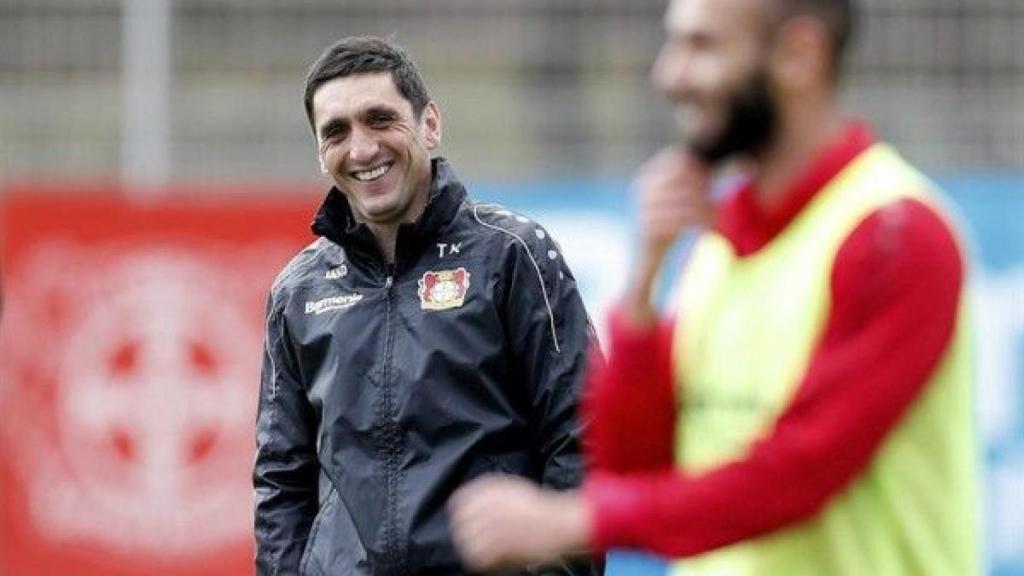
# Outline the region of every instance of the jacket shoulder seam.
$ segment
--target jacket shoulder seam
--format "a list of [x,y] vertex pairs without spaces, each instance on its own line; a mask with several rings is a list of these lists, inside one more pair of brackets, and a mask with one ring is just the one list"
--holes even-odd
[[557,336],[555,318],[547,288],[542,275],[540,267],[531,248],[521,235],[510,229],[484,221],[479,212],[480,208],[501,207],[493,204],[472,204],[472,213],[475,221],[480,225],[486,228],[497,231],[509,237],[524,248],[527,256],[536,274],[548,316],[555,351],[561,354],[561,348]]
[[315,240],[293,257],[285,266],[275,279],[271,286],[271,293],[273,297],[281,292],[287,284],[308,269],[307,265],[328,249],[331,244],[325,238],[321,237]]

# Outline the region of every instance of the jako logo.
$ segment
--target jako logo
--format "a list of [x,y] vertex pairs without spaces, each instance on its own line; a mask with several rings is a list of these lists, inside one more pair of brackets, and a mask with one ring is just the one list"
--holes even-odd
[[306,302],[305,309],[306,314],[319,314],[330,311],[349,308],[363,299],[363,295],[359,294],[348,294],[350,295],[335,296],[324,298],[316,301]]

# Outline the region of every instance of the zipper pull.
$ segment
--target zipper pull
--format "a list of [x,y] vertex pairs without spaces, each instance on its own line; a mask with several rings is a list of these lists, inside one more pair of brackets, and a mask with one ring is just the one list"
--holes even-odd
[[393,283],[393,276],[389,275],[386,279],[385,286],[386,289],[390,289],[392,287]]

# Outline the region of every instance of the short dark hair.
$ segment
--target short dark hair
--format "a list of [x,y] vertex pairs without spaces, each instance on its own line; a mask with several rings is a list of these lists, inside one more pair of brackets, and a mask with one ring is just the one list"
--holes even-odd
[[324,84],[336,78],[362,74],[389,72],[398,91],[411,105],[416,118],[419,119],[430,98],[418,69],[414,62],[410,59],[403,48],[389,40],[377,37],[361,36],[345,37],[330,46],[317,58],[310,68],[305,81],[304,102],[308,119],[315,132],[313,109],[313,98],[316,91]]
[[816,18],[823,24],[832,41],[832,71],[835,78],[839,77],[851,39],[854,35],[857,22],[857,17],[854,4],[856,0],[775,0],[775,4],[778,10],[778,17],[777,22],[782,22],[792,16],[806,15]]

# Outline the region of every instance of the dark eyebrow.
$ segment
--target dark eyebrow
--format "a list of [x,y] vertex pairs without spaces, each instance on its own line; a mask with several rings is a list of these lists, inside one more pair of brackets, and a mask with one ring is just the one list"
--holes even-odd
[[363,118],[394,118],[398,116],[398,111],[390,107],[377,105],[379,106],[373,106],[365,110],[362,115]]
[[320,130],[320,135],[321,139],[326,139],[340,132],[347,130],[349,126],[348,120],[337,118],[329,121],[322,126]]

